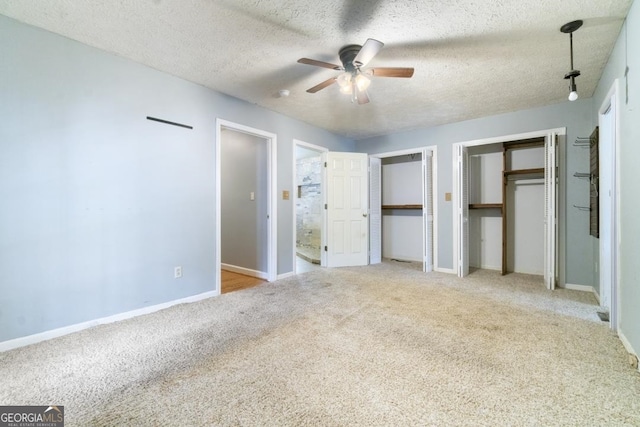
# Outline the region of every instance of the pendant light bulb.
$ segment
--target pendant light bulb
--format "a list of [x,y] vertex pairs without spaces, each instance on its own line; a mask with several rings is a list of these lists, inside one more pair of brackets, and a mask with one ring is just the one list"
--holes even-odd
[[569,102],[570,101],[574,101],[578,99],[578,93],[575,91],[571,91],[568,97]]

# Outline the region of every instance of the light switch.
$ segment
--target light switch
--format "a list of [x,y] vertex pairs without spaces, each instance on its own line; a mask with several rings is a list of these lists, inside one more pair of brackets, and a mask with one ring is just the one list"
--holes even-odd
[[290,192],[287,190],[283,190],[282,195],[283,200],[289,200],[290,198]]
[[250,200],[253,201],[255,200],[255,194],[254,192],[250,192]]
[[451,201],[452,197],[450,192],[446,192],[448,193],[445,193],[445,201]]

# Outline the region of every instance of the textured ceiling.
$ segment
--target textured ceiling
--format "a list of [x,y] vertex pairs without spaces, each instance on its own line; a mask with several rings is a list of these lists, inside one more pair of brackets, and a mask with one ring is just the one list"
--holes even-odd
[[[582,18],[586,24],[574,34],[574,66],[583,73],[577,80],[580,97],[591,97],[632,1],[628,0],[425,0],[367,1],[323,0],[1,0],[1,14],[122,56],[151,67],[349,137],[360,138],[414,128],[431,126],[565,101],[569,89],[563,77],[569,70],[569,37],[558,30],[566,22]],[[416,68],[412,79],[375,77],[369,90],[371,104],[355,105],[333,85],[315,94],[306,93],[307,89],[333,76],[339,72],[296,63],[299,58],[306,57],[339,64],[338,51],[345,44],[363,44],[368,37],[384,41],[385,47],[368,65],[375,67],[401,66]],[[279,89],[290,89],[290,97],[278,97]]]

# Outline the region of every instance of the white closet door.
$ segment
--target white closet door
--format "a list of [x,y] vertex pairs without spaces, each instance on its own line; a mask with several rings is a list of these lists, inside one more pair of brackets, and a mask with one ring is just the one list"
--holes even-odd
[[370,184],[369,207],[369,225],[370,229],[369,236],[369,264],[375,264],[381,263],[382,255],[382,219],[381,178],[382,180],[381,158],[369,157],[369,180]]
[[433,225],[434,221],[433,200],[433,158],[432,151],[428,150],[424,150],[422,154],[423,188],[423,236],[424,245],[423,254],[424,258],[423,267],[423,272],[429,272],[433,271],[434,258],[433,253]]
[[546,137],[545,146],[545,205],[544,210],[545,214],[544,229],[544,278],[547,288],[551,290],[555,289],[557,272],[556,265],[557,219],[557,202],[556,198],[557,180],[556,157],[557,153],[557,134],[551,133]]
[[458,195],[457,200],[458,204],[457,208],[459,233],[458,236],[458,276],[463,277],[469,274],[469,230],[468,175],[468,153],[467,148],[461,145],[456,145],[457,169],[457,191]]

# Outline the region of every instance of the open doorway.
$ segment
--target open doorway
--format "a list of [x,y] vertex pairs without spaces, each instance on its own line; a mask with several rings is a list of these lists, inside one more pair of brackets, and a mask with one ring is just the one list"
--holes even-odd
[[296,274],[311,271],[323,265],[322,248],[323,211],[322,160],[322,153],[327,151],[326,148],[300,141],[294,140],[294,192],[293,196],[294,202],[294,266]]
[[216,259],[217,293],[223,293],[222,270],[246,276],[248,282],[256,282],[250,279],[256,278],[271,281],[276,279],[276,246],[275,190],[275,158],[276,136],[270,133],[218,119],[217,124],[216,154]]

